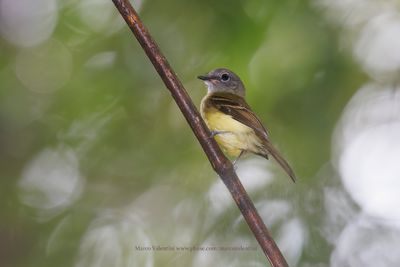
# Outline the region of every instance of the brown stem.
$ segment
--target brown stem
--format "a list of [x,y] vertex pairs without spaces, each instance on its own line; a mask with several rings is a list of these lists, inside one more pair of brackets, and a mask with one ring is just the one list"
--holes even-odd
[[113,0],[113,2],[139,42],[160,76],[171,93],[178,106],[192,129],[208,158],[213,168],[218,174],[227,187],[246,221],[272,266],[277,267],[283,267],[288,266],[282,254],[267,229],[235,172],[232,164],[224,155],[216,143],[192,101],[175,73],[141,21],[138,15],[131,5],[128,0]]

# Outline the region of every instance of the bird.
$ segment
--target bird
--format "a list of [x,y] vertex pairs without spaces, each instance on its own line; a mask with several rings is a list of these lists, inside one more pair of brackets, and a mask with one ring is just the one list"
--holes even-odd
[[223,68],[217,68],[204,75],[199,75],[198,79],[202,80],[206,85],[208,90],[206,96],[202,99],[200,107],[201,115],[211,132],[211,137],[213,137],[225,153],[232,157],[237,157],[233,162],[234,165],[244,153],[252,153],[269,159],[270,154],[294,182],[296,181],[296,176],[290,165],[273,145],[270,140],[269,133],[258,117],[247,103],[245,99],[245,87],[239,76],[229,69]]

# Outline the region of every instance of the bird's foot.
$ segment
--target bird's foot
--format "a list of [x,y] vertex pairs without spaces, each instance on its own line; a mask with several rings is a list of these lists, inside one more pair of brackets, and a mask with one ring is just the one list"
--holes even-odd
[[236,164],[243,154],[245,154],[246,150],[242,150],[239,155],[239,156],[232,162],[235,172],[237,168],[237,164]]
[[211,131],[211,138],[215,137],[217,135],[221,134],[232,133],[228,131],[222,131],[214,130],[216,131]]

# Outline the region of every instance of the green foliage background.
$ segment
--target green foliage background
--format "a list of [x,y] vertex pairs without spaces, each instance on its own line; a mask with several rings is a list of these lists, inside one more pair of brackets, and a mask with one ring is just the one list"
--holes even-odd
[[[160,243],[169,244],[166,234],[174,226],[168,215],[179,201],[190,198],[195,204],[193,208],[203,214],[209,203],[204,196],[217,179],[199,145],[157,74],[110,1],[88,1],[86,13],[80,12],[80,1],[58,2],[58,19],[54,31],[49,39],[33,47],[20,47],[0,38],[0,208],[1,212],[0,233],[0,266],[76,266],[83,252],[81,246],[84,234],[90,228],[101,210],[117,210],[133,202],[153,187],[164,185],[175,188],[172,202],[163,198],[165,211],[153,217],[163,221],[166,229],[153,229],[151,236],[161,232]],[[300,180],[294,185],[288,182],[284,174],[273,165],[274,174],[280,177],[269,190],[251,196],[259,199],[276,196],[285,199],[294,205],[296,214],[307,226],[318,225],[324,217],[320,191],[324,182],[338,184],[334,175],[321,179],[318,173],[329,165],[333,130],[342,111],[351,96],[366,79],[352,58],[351,51],[342,47],[340,36],[342,29],[327,20],[322,9],[307,1],[210,1],[179,0],[169,1],[146,0],[140,4],[140,15],[197,105],[205,93],[204,85],[194,77],[217,67],[228,67],[241,76],[247,88],[248,101],[270,130],[271,138],[293,165]],[[44,216],[42,209],[23,201],[25,192],[20,183],[28,164],[45,149],[56,151],[73,151],[78,160],[79,172],[84,181],[77,198],[68,206]],[[318,233],[318,229],[309,226],[308,241],[304,244],[298,265],[308,262],[328,262],[331,247]],[[33,81],[42,76],[43,86],[51,90],[41,91],[42,85],[24,84],[18,76],[17,59],[25,61],[23,53],[35,54],[38,66],[30,66]],[[155,266],[191,266],[193,254],[183,254],[173,261],[174,253],[154,255]],[[214,229],[219,235],[221,244],[225,244],[226,237],[236,232],[226,233],[224,228],[239,214],[232,206],[225,215],[216,219]],[[52,87],[51,82],[64,67],[69,70],[68,77],[63,85]],[[216,233],[210,232],[192,232],[199,243]],[[60,52],[60,46],[67,55],[59,66],[52,61]],[[49,44],[54,52],[48,56],[34,52]],[[262,264],[266,261],[259,250],[250,256]],[[246,226],[242,225],[239,231],[255,244]],[[183,232],[194,225],[182,219],[180,226]],[[311,210],[302,205],[303,199],[312,196]],[[222,257],[247,257],[234,254],[223,254]],[[113,266],[141,266],[120,263]],[[40,192],[35,196],[31,199],[41,198]],[[192,216],[189,208],[186,217]],[[51,68],[54,74],[47,74]]]

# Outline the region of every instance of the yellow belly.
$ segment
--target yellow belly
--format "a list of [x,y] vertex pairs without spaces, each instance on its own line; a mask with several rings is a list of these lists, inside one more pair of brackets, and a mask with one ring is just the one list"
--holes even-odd
[[237,157],[243,149],[244,150],[254,152],[258,151],[261,144],[259,139],[251,128],[235,120],[229,115],[227,115],[215,109],[210,109],[202,114],[205,121],[207,125],[211,131],[221,131],[226,133],[217,134],[215,137],[216,141],[227,154],[234,157]]

